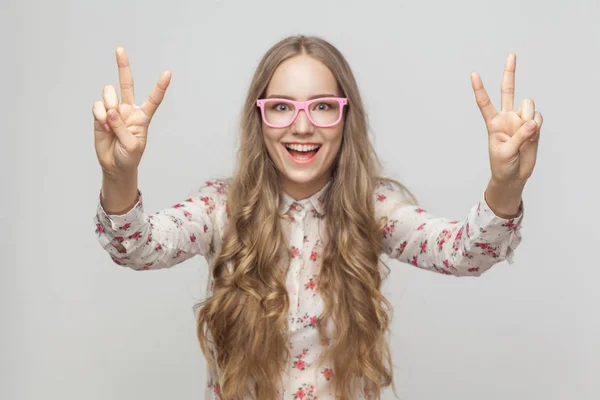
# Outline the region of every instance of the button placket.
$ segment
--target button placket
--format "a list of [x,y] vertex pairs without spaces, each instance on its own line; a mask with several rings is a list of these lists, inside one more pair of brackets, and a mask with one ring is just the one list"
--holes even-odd
[[290,300],[290,307],[293,309],[294,327],[297,323],[297,318],[300,290],[300,281],[299,277],[304,257],[303,253],[304,231],[304,218],[306,213],[303,206],[297,203],[296,202],[293,217],[294,221],[293,224],[290,245],[297,249],[298,253],[295,257],[291,259],[288,279],[291,279],[290,286],[294,288],[294,295]]

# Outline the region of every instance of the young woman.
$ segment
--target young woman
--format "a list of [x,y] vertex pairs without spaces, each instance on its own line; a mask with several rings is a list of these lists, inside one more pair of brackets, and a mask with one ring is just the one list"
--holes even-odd
[[368,137],[366,115],[356,82],[347,61],[333,45],[317,37],[289,37],[271,47],[258,66],[246,98],[241,125],[241,145],[237,170],[232,179],[208,181],[195,195],[154,214],[146,213],[137,183],[137,168],[145,147],[148,127],[170,83],[170,73],[165,70],[148,99],[140,107],[134,104],[133,80],[125,50],[117,48],[121,95],[120,102],[115,87],[105,86],[101,101],[93,105],[96,152],[104,174],[95,222],[98,241],[117,264],[138,270],[171,267],[198,254],[205,257],[211,270],[206,299],[199,306],[197,335],[210,370],[206,398],[239,399],[335,399],[380,398],[382,389],[393,384],[392,361],[386,336],[390,326],[390,305],[380,290],[388,270],[379,258],[383,254],[423,269],[458,276],[477,276],[502,260],[512,261],[513,252],[519,243],[522,212],[521,193],[534,168],[542,119],[532,100],[524,100],[516,113],[513,109],[515,56],[508,56],[502,86],[502,111],[495,110],[477,74],[471,75],[474,92],[488,130],[491,177],[489,185],[463,222],[434,216],[416,205],[408,191],[393,181],[379,177],[377,160]]

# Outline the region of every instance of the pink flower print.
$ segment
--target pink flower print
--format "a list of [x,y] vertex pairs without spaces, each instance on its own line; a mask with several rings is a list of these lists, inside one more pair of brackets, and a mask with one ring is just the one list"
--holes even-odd
[[332,378],[333,372],[330,368],[326,368],[322,371],[321,372],[322,374],[328,382],[331,378]]
[[386,200],[386,196],[381,194],[377,196],[377,201],[382,202],[384,202]]
[[310,257],[310,261],[316,261],[318,256],[318,253],[316,251],[312,251]]
[[203,226],[203,230],[205,234],[208,230],[208,226],[206,224]]
[[298,206],[299,205],[295,202],[291,204],[290,209],[292,211],[296,211]]
[[423,230],[423,229],[426,225],[426,223],[424,223],[420,225],[416,230],[418,231]]
[[315,279],[312,276],[307,283],[305,285],[305,289],[310,290],[316,291],[316,287],[317,287]]
[[190,235],[190,240],[193,244],[196,240],[196,238],[195,234],[191,234],[193,235]]
[[450,272],[443,268],[438,267],[437,265],[433,264],[432,267],[433,268],[438,272],[442,274],[449,275],[450,275]]
[[295,400],[300,399],[312,400],[316,400],[319,398],[318,397],[314,395],[314,385],[303,383],[293,395],[293,399]]
[[183,213],[186,218],[190,221],[191,221],[192,215],[191,213],[186,210],[183,210]]
[[415,211],[420,214],[426,212],[426,210],[423,210],[425,209],[419,207],[419,209],[418,207]]
[[212,378],[208,384],[208,387],[212,389],[214,394],[220,396],[221,391],[220,390],[220,386],[219,384],[214,382]]
[[102,235],[104,232],[104,230],[101,224],[97,223],[96,226],[96,234],[98,235]]
[[417,266],[418,266],[418,260],[417,256],[413,256],[412,260],[410,262],[412,265]]
[[452,248],[454,252],[458,252],[459,248],[459,244],[462,237],[462,235],[464,230],[464,226],[462,229],[461,227],[457,234],[453,243]]
[[445,259],[443,262],[446,268],[453,270],[457,270],[454,266],[450,264],[449,260]]
[[512,219],[502,225],[504,227],[508,228],[508,230],[516,230],[516,224],[514,223],[514,219]]
[[140,231],[136,231],[133,235],[129,236],[129,239],[133,239],[137,241],[141,236],[141,232]]
[[124,241],[124,237],[122,236],[116,236],[115,239],[118,243],[122,243]]
[[295,356],[295,359],[293,363],[293,368],[300,370],[305,370],[306,368],[306,363],[304,360],[305,356],[307,355],[309,350],[307,349],[303,349],[302,353],[298,354],[300,355]]
[[183,221],[180,219],[176,217],[172,216],[170,216],[171,221],[178,227],[181,227],[183,225]]
[[162,250],[162,246],[159,242],[155,247],[155,251],[158,251]]
[[461,221],[453,220],[448,222],[450,224],[457,224]]
[[298,360],[294,362],[293,368],[300,370],[305,370],[306,366],[306,364],[304,360]]
[[391,237],[392,236],[395,229],[395,222],[396,224],[397,220],[389,220],[386,224],[383,229],[383,238]]
[[308,236],[305,235],[303,238],[303,243],[307,243],[308,241]]
[[425,241],[421,243],[420,248],[420,254],[422,254],[426,252],[427,250],[427,246],[428,242],[426,239]]
[[150,268],[150,266],[148,265],[146,265],[142,267],[142,270],[149,270]]
[[176,203],[173,207],[173,208],[178,209],[184,207],[183,204],[179,203],[177,205]]
[[[389,248],[390,254],[393,257],[397,257],[403,254],[404,251],[407,245],[407,241],[403,241],[396,249],[390,248],[392,247]],[[395,256],[394,254],[395,252]]]
[[200,200],[202,201],[207,208],[207,212],[209,215],[213,212],[216,207],[214,201],[211,199],[205,196],[202,196]]
[[472,254],[466,251],[465,250],[462,254],[462,256],[465,258],[472,259],[475,257]]
[[318,322],[318,320],[316,316],[309,316],[306,312],[303,316],[298,319],[298,322],[303,325],[304,328],[310,327],[315,329]]
[[189,203],[193,202],[193,199],[192,198],[189,198],[184,201],[185,202]]
[[293,258],[297,257],[300,253],[300,250],[294,246],[293,245],[290,251],[290,256]]
[[131,226],[131,223],[127,223],[125,224],[121,227],[119,229],[123,231],[127,231]]
[[479,271],[479,267],[472,267],[468,269],[468,271],[474,273],[472,272],[477,272]]
[[443,230],[440,234],[437,240],[438,248],[440,251],[443,247],[443,246],[446,242],[448,240],[451,238],[451,232],[447,230]]
[[150,243],[152,240],[152,233],[150,233],[152,232],[148,233],[146,240],[146,244],[145,242],[146,245]]
[[480,248],[484,251],[480,254],[491,256],[493,258],[498,258],[497,249],[487,243],[475,242],[475,246]]
[[470,224],[468,223],[466,223],[465,229],[467,237],[470,237]]

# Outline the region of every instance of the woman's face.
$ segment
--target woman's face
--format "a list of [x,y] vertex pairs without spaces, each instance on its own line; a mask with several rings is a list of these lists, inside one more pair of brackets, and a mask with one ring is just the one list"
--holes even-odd
[[[292,124],[284,128],[274,128],[262,123],[262,130],[269,154],[283,178],[283,188],[286,193],[297,200],[309,197],[323,187],[329,179],[332,166],[341,145],[344,119],[332,127],[316,127],[309,119],[304,111],[300,111]],[[299,55],[285,61],[277,69],[267,87],[265,98],[281,98],[299,101],[305,101],[325,97],[341,97],[342,95],[332,71],[319,61],[306,55]],[[318,112],[325,112],[331,108],[326,104],[314,103],[310,107],[314,119]],[[264,107],[280,113],[289,112],[286,105],[268,104]]]

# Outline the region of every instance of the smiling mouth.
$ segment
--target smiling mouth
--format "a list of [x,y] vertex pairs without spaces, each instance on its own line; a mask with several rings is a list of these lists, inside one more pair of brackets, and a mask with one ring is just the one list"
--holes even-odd
[[322,145],[313,144],[315,145],[284,144],[284,146],[288,152],[295,160],[302,161],[306,161],[312,159],[318,152]]

